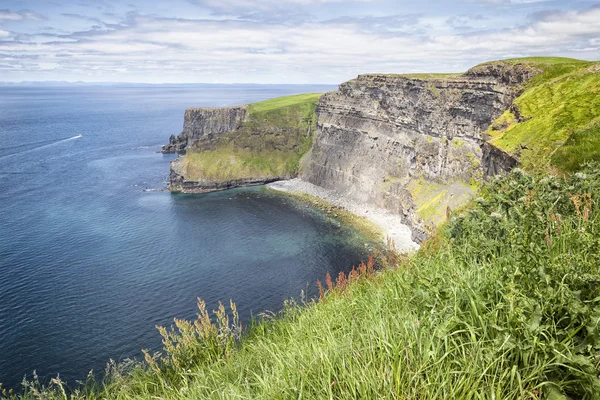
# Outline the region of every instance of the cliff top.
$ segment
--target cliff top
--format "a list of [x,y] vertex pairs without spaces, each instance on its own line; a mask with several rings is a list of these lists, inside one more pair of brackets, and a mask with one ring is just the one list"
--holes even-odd
[[252,113],[270,111],[276,109],[300,104],[310,102],[317,102],[322,95],[322,93],[307,93],[295,95],[285,96],[269,99],[255,103],[226,107],[194,107],[186,109],[186,111],[194,111],[198,110],[209,111],[220,111],[229,109],[246,108]]
[[[600,62],[594,62],[554,57],[518,59],[501,61],[506,64],[530,64],[542,71],[522,86],[523,92],[514,102],[513,106],[495,121],[488,130],[492,144],[518,158],[526,169],[544,171],[549,168],[562,171],[574,171],[584,162],[591,160],[600,160]],[[499,62],[483,64],[483,67],[498,65]]]
[[275,98],[247,105],[248,114],[238,128],[208,142],[199,142],[189,147],[184,159],[180,162],[178,173],[188,180],[204,182],[222,182],[247,179],[268,179],[278,177],[291,177],[297,174],[301,158],[311,147],[316,122],[315,109],[322,94],[310,93]]
[[302,94],[279,97],[251,104],[249,111],[253,113],[271,111],[279,108],[292,106],[304,103],[308,103],[312,102],[316,103],[322,95],[322,93],[308,93]]
[[517,58],[498,60],[491,61],[480,64],[477,66],[492,64],[528,64],[540,66],[547,65],[547,66],[561,64],[583,64],[591,62],[572,58],[558,57],[523,57],[521,58]]
[[498,67],[513,68],[516,66],[521,66],[525,69],[536,69],[542,72],[557,66],[579,65],[581,66],[595,63],[594,62],[570,58],[558,57],[525,57],[519,58],[497,60],[491,61],[479,64],[465,72],[441,73],[416,73],[394,74],[378,73],[360,74],[359,78],[367,79],[391,77],[392,78],[404,78],[429,81],[451,80],[477,77],[476,71],[486,70],[490,67]]

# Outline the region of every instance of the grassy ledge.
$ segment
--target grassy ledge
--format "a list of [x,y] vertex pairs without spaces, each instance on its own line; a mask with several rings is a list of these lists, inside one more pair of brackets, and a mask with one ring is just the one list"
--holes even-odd
[[181,172],[187,180],[198,181],[219,182],[249,178],[265,178],[288,177],[296,175],[300,167],[300,160],[311,147],[316,125],[315,109],[321,94],[303,94],[278,98],[249,105],[248,116],[241,129],[226,134],[208,144],[200,144],[188,150],[181,164]]
[[531,171],[546,171],[550,169],[565,172],[574,171],[586,161],[600,159],[600,63],[552,57],[537,57],[524,59],[506,60],[500,62],[528,64],[542,69],[543,73],[538,75],[525,85],[523,93],[515,100],[513,106],[495,121],[490,127],[488,131],[492,144],[519,158],[524,168]]

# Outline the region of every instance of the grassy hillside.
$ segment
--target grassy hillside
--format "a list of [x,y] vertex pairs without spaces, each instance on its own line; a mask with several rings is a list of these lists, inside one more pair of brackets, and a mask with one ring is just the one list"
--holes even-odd
[[181,170],[187,180],[210,181],[223,181],[247,178],[267,178],[297,174],[302,156],[310,149],[316,122],[315,109],[321,94],[303,94],[278,98],[257,103],[250,105],[248,119],[240,130],[229,133],[208,145],[189,149],[183,161]]
[[[279,318],[256,322],[242,338],[233,303],[228,313],[224,306],[212,316],[200,301],[198,321],[176,321],[174,327],[161,330],[166,348],[162,357],[148,356],[145,363],[110,365],[105,382],[90,381],[76,396],[92,399],[295,399],[380,399],[600,399],[600,189],[600,163],[570,177],[536,179],[518,170],[485,186],[472,208],[463,216],[453,218],[416,256],[404,259],[389,258],[381,262],[388,267],[379,273],[373,272],[373,263],[363,264],[350,275],[323,279],[322,299],[302,305],[289,302]],[[50,388],[27,387],[22,399],[64,399],[61,382],[55,380]]]
[[493,123],[488,131],[491,143],[513,155],[518,156],[526,170],[545,171],[549,169],[564,171],[575,171],[583,162],[600,158],[600,63],[552,57],[546,58],[537,57],[502,61],[503,62],[529,64],[545,71],[526,84],[524,91],[514,102],[514,106]]

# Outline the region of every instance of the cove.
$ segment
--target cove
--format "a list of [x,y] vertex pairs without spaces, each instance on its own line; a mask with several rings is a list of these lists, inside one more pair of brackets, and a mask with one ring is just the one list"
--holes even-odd
[[235,301],[244,322],[263,312],[277,312],[289,296],[299,298],[302,290],[314,295],[316,280],[348,270],[369,255],[363,238],[353,229],[296,200],[259,187],[196,195],[164,193],[171,156],[158,153],[165,134],[179,130],[184,109],[191,106],[231,105],[295,92],[325,90],[313,87],[268,86],[187,87],[11,88],[0,92],[4,108],[0,118],[0,177],[4,180],[0,198],[0,383],[16,389],[25,375],[30,378],[34,369],[43,381],[58,374],[72,386],[90,371],[101,372],[108,361],[141,356],[140,349],[161,350],[160,337],[154,325],[169,325],[174,318],[194,318],[197,297],[203,298],[211,310],[221,302]]

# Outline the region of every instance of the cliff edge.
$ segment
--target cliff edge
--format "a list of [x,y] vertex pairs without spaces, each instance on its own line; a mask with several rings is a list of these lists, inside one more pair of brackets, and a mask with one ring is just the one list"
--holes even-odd
[[517,164],[515,158],[486,143],[486,132],[490,124],[504,112],[518,95],[520,86],[542,71],[523,65],[502,64],[478,66],[461,75],[439,77],[412,75],[364,75],[340,85],[339,89],[322,96],[317,109],[317,134],[310,159],[300,176],[304,180],[345,195],[356,201],[375,204],[402,216],[404,222],[413,228],[413,240],[420,241],[426,237],[426,224],[436,225],[444,219],[448,208],[454,209],[466,203],[476,191],[478,183],[484,176],[509,170]]
[[171,136],[169,143],[163,147],[163,152],[173,152],[184,153],[171,163],[170,180],[170,190],[188,193],[199,193],[229,189],[235,187],[257,185],[296,177],[299,171],[301,158],[311,149],[316,123],[315,110],[320,94],[304,94],[278,98],[253,104],[234,107],[205,109],[189,109],[185,112],[183,132],[178,136]]

